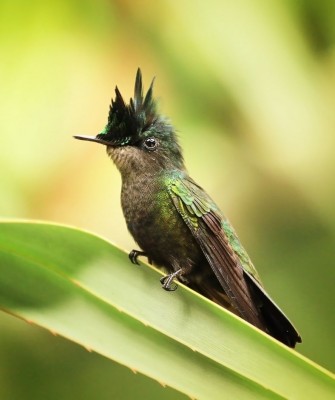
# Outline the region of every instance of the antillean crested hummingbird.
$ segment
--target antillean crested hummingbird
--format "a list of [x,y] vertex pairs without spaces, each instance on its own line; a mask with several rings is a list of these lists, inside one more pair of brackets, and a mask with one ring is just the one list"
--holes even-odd
[[142,250],[133,250],[129,255],[132,262],[137,263],[138,256],[146,256],[153,264],[166,270],[170,273],[161,279],[162,288],[172,292],[177,286],[174,280],[178,280],[201,294],[236,314],[288,346],[293,347],[302,340],[293,325],[267,294],[263,288],[256,270],[232,227],[211,198],[189,175],[185,167],[181,148],[178,142],[174,128],[169,121],[157,111],[157,103],[153,96],[153,80],[145,96],[143,96],[142,75],[138,68],[135,84],[134,96],[127,105],[118,88],[115,88],[115,98],[111,103],[107,124],[103,131],[95,137],[83,136],[75,136],[76,139],[92,141],[106,146],[107,152],[121,173],[122,180],[121,203],[128,229]]

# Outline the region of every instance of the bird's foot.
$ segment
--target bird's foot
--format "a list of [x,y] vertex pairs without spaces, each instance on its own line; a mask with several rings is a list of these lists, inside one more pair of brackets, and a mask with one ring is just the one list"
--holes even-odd
[[173,280],[181,274],[182,270],[183,269],[180,269],[172,273],[161,278],[160,281],[162,285],[162,288],[167,291],[174,291],[176,290],[178,286],[176,283],[172,284]]
[[146,254],[145,252],[133,249],[129,254],[129,258],[132,263],[135,264],[139,265],[138,258],[140,256],[146,256]]
[[152,263],[151,260],[144,251],[135,250],[133,249],[129,254],[129,258],[132,263],[135,264],[140,265],[138,261],[138,257],[140,256],[144,256],[148,257],[148,261],[150,264]]

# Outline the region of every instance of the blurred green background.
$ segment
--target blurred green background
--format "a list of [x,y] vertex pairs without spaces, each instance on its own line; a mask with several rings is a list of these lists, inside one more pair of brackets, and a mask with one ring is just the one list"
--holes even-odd
[[[135,246],[125,226],[120,205],[120,176],[101,146],[72,140],[74,134],[97,134],[105,125],[110,101],[116,83],[127,100],[131,96],[137,67],[141,66],[146,87],[156,75],[155,94],[160,99],[160,110],[171,118],[178,130],[190,174],[210,193],[234,225],[260,273],[267,290],[294,322],[303,337],[303,343],[296,350],[329,369],[334,370],[333,333],[335,326],[334,300],[335,216],[335,151],[335,2],[331,0],[275,0],[143,1],[72,0],[44,1],[2,0],[0,4],[0,140],[0,214],[4,217],[40,219],[74,225],[97,233],[128,250]],[[6,399],[67,399],[75,385],[80,399],[121,398],[118,391],[127,387],[129,399],[143,392],[145,398],[185,398],[179,394],[115,365],[74,345],[0,313],[0,397]]]

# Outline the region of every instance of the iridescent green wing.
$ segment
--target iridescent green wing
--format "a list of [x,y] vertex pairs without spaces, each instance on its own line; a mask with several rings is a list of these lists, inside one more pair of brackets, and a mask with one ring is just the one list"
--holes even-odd
[[244,274],[244,267],[250,274],[254,275],[254,269],[243,247],[241,246],[235,233],[227,221],[225,221],[215,204],[204,191],[204,190],[189,178],[175,177],[167,181],[168,190],[175,206],[197,241],[214,273],[234,307],[238,310],[241,316],[258,327],[259,321],[258,311],[251,298],[247,283]]
[[180,175],[176,175],[166,181],[169,193],[175,206],[197,241],[214,273],[233,306],[238,310],[241,316],[249,322],[269,333],[276,338],[291,347],[295,346],[296,342],[301,342],[300,335],[286,316],[267,294],[260,283],[257,273],[231,225],[224,218],[213,201],[195,182],[188,177]]

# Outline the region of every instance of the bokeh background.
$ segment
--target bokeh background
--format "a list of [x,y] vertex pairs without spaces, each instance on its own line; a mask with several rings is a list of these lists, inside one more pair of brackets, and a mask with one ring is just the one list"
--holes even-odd
[[[303,337],[303,343],[296,350],[329,369],[335,369],[333,345],[335,322],[334,304],[335,226],[335,134],[335,2],[331,0],[225,0],[193,1],[69,0],[47,1],[2,0],[0,4],[0,213],[3,217],[39,219],[74,225],[97,233],[128,250],[135,246],[125,226],[120,205],[120,176],[101,146],[72,140],[74,134],[96,134],[105,126],[110,101],[116,83],[127,100],[131,96],[137,67],[141,66],[146,86],[156,75],[155,94],[160,100],[160,110],[171,118],[178,131],[190,173],[213,197],[234,225],[260,273],[267,290],[294,322]],[[121,392],[134,399],[139,392],[145,398],[185,398],[176,393],[84,350],[79,347],[6,315],[0,313],[0,397],[6,399],[64,399],[77,397],[83,399],[123,398]]]

